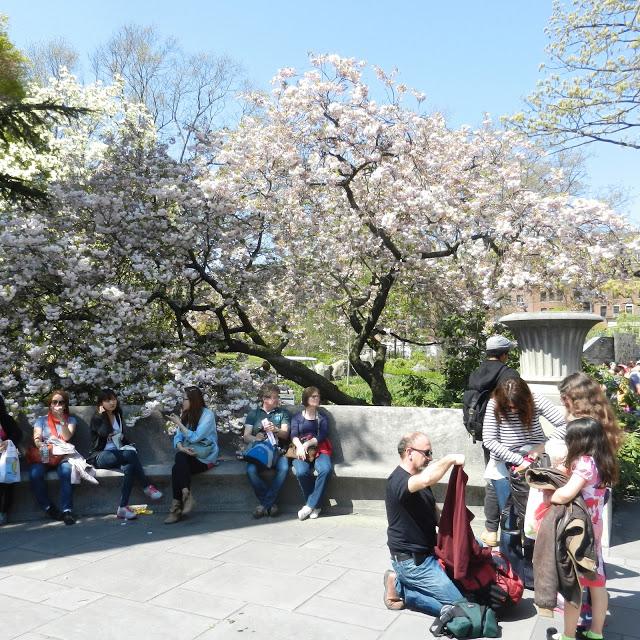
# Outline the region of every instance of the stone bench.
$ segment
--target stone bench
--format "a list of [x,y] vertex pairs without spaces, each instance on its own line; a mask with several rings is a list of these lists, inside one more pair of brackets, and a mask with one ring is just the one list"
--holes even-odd
[[[467,499],[469,504],[481,505],[484,494],[482,447],[472,444],[463,426],[461,410],[402,407],[364,407],[331,405],[322,408],[329,418],[330,434],[334,449],[334,471],[326,492],[326,502],[340,512],[384,510],[385,480],[398,463],[397,444],[403,433],[420,429],[430,435],[435,458],[454,452],[463,452],[467,458],[466,470],[469,476]],[[246,477],[246,464],[235,459],[235,452],[240,446],[239,434],[219,433],[221,463],[209,471],[194,478],[193,487],[198,509],[205,511],[251,511],[257,502]],[[135,445],[149,479],[166,494],[161,501],[149,505],[156,511],[167,511],[171,500],[171,471],[174,455],[172,440],[165,432],[165,420],[159,412],[138,420],[135,426],[127,431],[127,436]],[[114,512],[119,500],[122,473],[117,470],[96,470],[100,486],[86,484],[76,485],[74,493],[74,510],[79,514],[106,514]],[[38,519],[42,515],[30,491],[25,464],[21,483],[17,485],[12,520]],[[89,423],[94,411],[93,407],[73,407],[72,414],[78,419],[78,427],[73,443],[83,455],[87,455],[90,445]],[[302,505],[300,491],[294,475],[290,473],[280,495],[279,503],[287,512],[296,510]],[[135,486],[130,500],[131,504],[149,503],[140,488]],[[50,496],[57,501],[57,476],[54,471],[48,474]],[[447,477],[435,488],[436,498],[443,500]],[[31,441],[31,427],[23,425],[26,443]],[[286,407],[293,416],[302,407]]]

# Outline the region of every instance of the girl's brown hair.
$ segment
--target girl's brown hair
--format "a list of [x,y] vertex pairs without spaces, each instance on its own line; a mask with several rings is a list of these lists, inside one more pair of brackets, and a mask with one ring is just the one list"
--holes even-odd
[[309,398],[313,395],[317,394],[320,395],[320,392],[318,388],[314,386],[311,386],[304,389],[302,395],[302,402],[303,406],[307,407],[309,403]]
[[576,372],[566,377],[558,387],[564,404],[572,417],[577,418],[590,417],[599,422],[606,435],[613,453],[616,455],[622,444],[624,434],[617,421],[612,408],[606,396],[599,383],[582,372]]
[[509,414],[517,413],[518,417],[520,421],[527,431],[531,429],[535,408],[534,400],[530,390],[526,382],[521,377],[506,379],[498,385],[493,394],[493,398],[495,403],[494,416],[499,425],[502,419],[507,419]]
[[612,451],[610,442],[602,425],[596,420],[590,417],[584,417],[573,420],[568,424],[565,439],[568,451],[565,466],[571,472],[572,465],[582,456],[590,456],[594,459],[600,478],[600,485],[605,486],[613,486],[618,481],[619,467],[616,455]]
[[194,386],[185,388],[184,392],[189,402],[189,409],[181,413],[181,420],[184,425],[194,430],[198,424],[204,408],[206,407],[202,391],[197,387]]

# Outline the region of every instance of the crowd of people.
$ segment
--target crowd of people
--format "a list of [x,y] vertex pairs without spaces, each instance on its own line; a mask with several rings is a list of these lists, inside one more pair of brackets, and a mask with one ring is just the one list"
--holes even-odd
[[[590,526],[584,529],[582,543],[592,551],[592,565],[583,571],[575,570],[575,585],[560,584],[558,590],[564,597],[564,631],[553,638],[567,640],[575,638],[577,632],[592,640],[601,640],[607,608],[606,577],[602,555],[603,511],[618,476],[617,454],[623,435],[603,387],[585,373],[574,373],[566,377],[558,387],[564,413],[545,398],[531,391],[515,371],[506,366],[508,352],[517,345],[503,336],[492,336],[487,343],[487,359],[471,377],[469,393],[465,393],[465,424],[470,431],[478,412],[482,415],[482,429],[473,431],[474,438],[480,434],[486,455],[486,477],[493,492],[486,491],[487,529],[481,536],[484,546],[499,546],[502,556],[509,559],[527,587],[534,589],[537,583],[558,585],[558,576],[567,566],[557,567],[562,537],[550,539],[552,563],[539,562],[533,567],[537,540],[529,539],[529,549],[522,525],[529,491],[526,483],[535,484],[545,447],[554,441],[563,447],[563,456],[554,460],[555,469],[543,471],[542,477],[551,477],[556,484],[542,492],[542,506],[536,513],[540,532],[548,530],[566,504],[578,505],[583,508]],[[464,465],[464,455],[450,454],[434,462],[431,442],[425,433],[415,432],[403,436],[398,445],[400,463],[388,479],[386,499],[388,539],[392,568],[384,575],[384,602],[388,609],[411,608],[437,617],[449,606],[471,597],[438,561],[437,530],[439,514],[431,489],[453,465]],[[554,430],[548,438],[541,426],[539,417],[546,417]],[[582,588],[588,588],[587,605],[583,607]]]
[[[265,383],[260,389],[257,408],[246,415],[243,439],[248,448],[259,442],[273,442],[275,451],[272,478],[265,474],[265,466],[247,459],[246,473],[258,501],[253,517],[277,516],[278,510],[277,499],[292,463],[300,487],[303,503],[298,513],[299,520],[319,518],[327,481],[332,468],[327,416],[318,410],[321,400],[317,387],[306,388],[302,395],[303,410],[292,417],[280,404],[280,390],[275,384]],[[78,421],[69,413],[69,395],[64,389],[56,389],[47,398],[48,412],[35,420],[32,439],[25,447],[25,460],[28,464],[30,484],[36,501],[48,517],[72,525],[77,521],[73,511],[73,465],[68,454],[60,452],[60,448],[73,439]],[[206,406],[203,393],[197,386],[184,389],[181,413],[167,415],[174,426],[173,444],[175,451],[171,482],[172,500],[166,524],[177,523],[194,509],[195,500],[191,491],[191,476],[210,470],[217,463],[219,452],[215,413]],[[146,496],[152,500],[160,500],[164,495],[147,477],[135,447],[127,438],[122,409],[116,391],[104,388],[97,397],[95,413],[90,422],[91,446],[85,462],[96,469],[120,469],[123,473],[120,501],[115,511],[117,517],[126,520],[136,519],[137,514],[128,504],[134,484],[138,483]],[[11,441],[17,448],[21,443],[24,434],[6,408],[4,400],[0,395],[0,456]],[[0,482],[0,525],[7,522],[13,494],[13,484]],[[54,469],[59,479],[59,503],[55,503],[48,495],[46,473]]]
[[[564,411],[530,389],[526,382],[506,362],[510,350],[517,345],[503,336],[492,336],[487,343],[487,358],[471,376],[465,398],[465,425],[484,446],[487,486],[485,508],[487,526],[478,543],[486,547],[499,546],[528,587],[534,588],[535,543],[523,536],[522,521],[527,502],[529,473],[552,440],[566,448],[553,477],[561,478],[555,490],[547,492],[545,502],[548,509],[582,499],[591,520],[591,542],[596,554],[592,572],[580,576],[580,587],[588,587],[592,611],[591,626],[583,635],[593,640],[601,638],[607,606],[606,580],[601,548],[603,509],[618,475],[617,454],[623,437],[603,386],[582,372],[571,374],[558,386]],[[390,609],[411,608],[437,617],[445,606],[462,601],[469,595],[449,576],[436,554],[439,513],[431,488],[454,466],[463,467],[465,456],[454,452],[434,461],[432,444],[427,434],[419,431],[404,435],[396,447],[401,461],[388,478],[385,501],[388,521],[388,542],[392,568],[384,576],[384,603]],[[269,382],[260,388],[257,407],[246,415],[243,436],[247,478],[256,496],[255,519],[278,515],[278,497],[292,463],[303,501],[297,515],[300,521],[318,518],[332,465],[332,452],[327,415],[319,410],[321,398],[317,387],[307,387],[302,394],[302,410],[292,416],[280,404],[280,389]],[[74,525],[72,465],[58,447],[72,440],[78,423],[70,413],[68,392],[58,388],[48,396],[46,413],[35,420],[32,439],[26,447],[30,483],[35,499],[47,517]],[[176,524],[195,507],[190,478],[215,466],[219,455],[215,413],[207,407],[202,391],[196,387],[185,388],[180,415],[168,415],[175,428],[173,443],[175,451],[171,482],[172,500],[166,524]],[[116,392],[105,388],[97,397],[95,414],[90,422],[91,446],[86,462],[97,468],[123,470],[122,490],[115,516],[129,521],[137,516],[128,503],[136,481],[150,500],[162,499],[162,492],[148,480],[135,448],[127,439],[123,413]],[[7,449],[9,441],[20,446],[23,435],[0,395],[0,455]],[[581,604],[568,600],[564,605],[565,625],[562,640],[575,639]],[[11,504],[12,485],[0,483],[0,524],[6,523]],[[47,492],[46,473],[54,468],[59,478],[59,501],[56,505]],[[254,448],[278,452],[263,465],[249,453]],[[539,418],[544,417],[552,424],[553,432],[547,437]],[[632,369],[627,379],[634,382]]]

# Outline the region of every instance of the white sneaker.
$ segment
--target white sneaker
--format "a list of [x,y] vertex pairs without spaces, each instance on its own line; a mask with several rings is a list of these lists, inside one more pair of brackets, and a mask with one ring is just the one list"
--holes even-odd
[[306,505],[299,510],[297,515],[298,515],[299,520],[303,521],[310,517],[313,512],[313,509]]
[[310,519],[316,519],[319,517],[321,510],[320,508],[314,508],[309,516]]
[[156,488],[152,483],[143,489],[146,496],[153,500],[159,500],[163,497],[163,493]]
[[127,506],[123,507],[118,507],[116,514],[117,518],[128,520],[136,519],[138,515]]

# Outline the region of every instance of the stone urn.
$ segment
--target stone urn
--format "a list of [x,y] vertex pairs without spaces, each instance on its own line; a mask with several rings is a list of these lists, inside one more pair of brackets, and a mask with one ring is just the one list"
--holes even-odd
[[560,397],[557,386],[567,375],[582,370],[581,360],[585,338],[590,329],[604,320],[601,316],[589,313],[569,312],[525,312],[509,314],[498,321],[508,327],[516,337],[520,351],[520,374],[529,385],[532,391],[542,394],[556,404],[560,405]]

